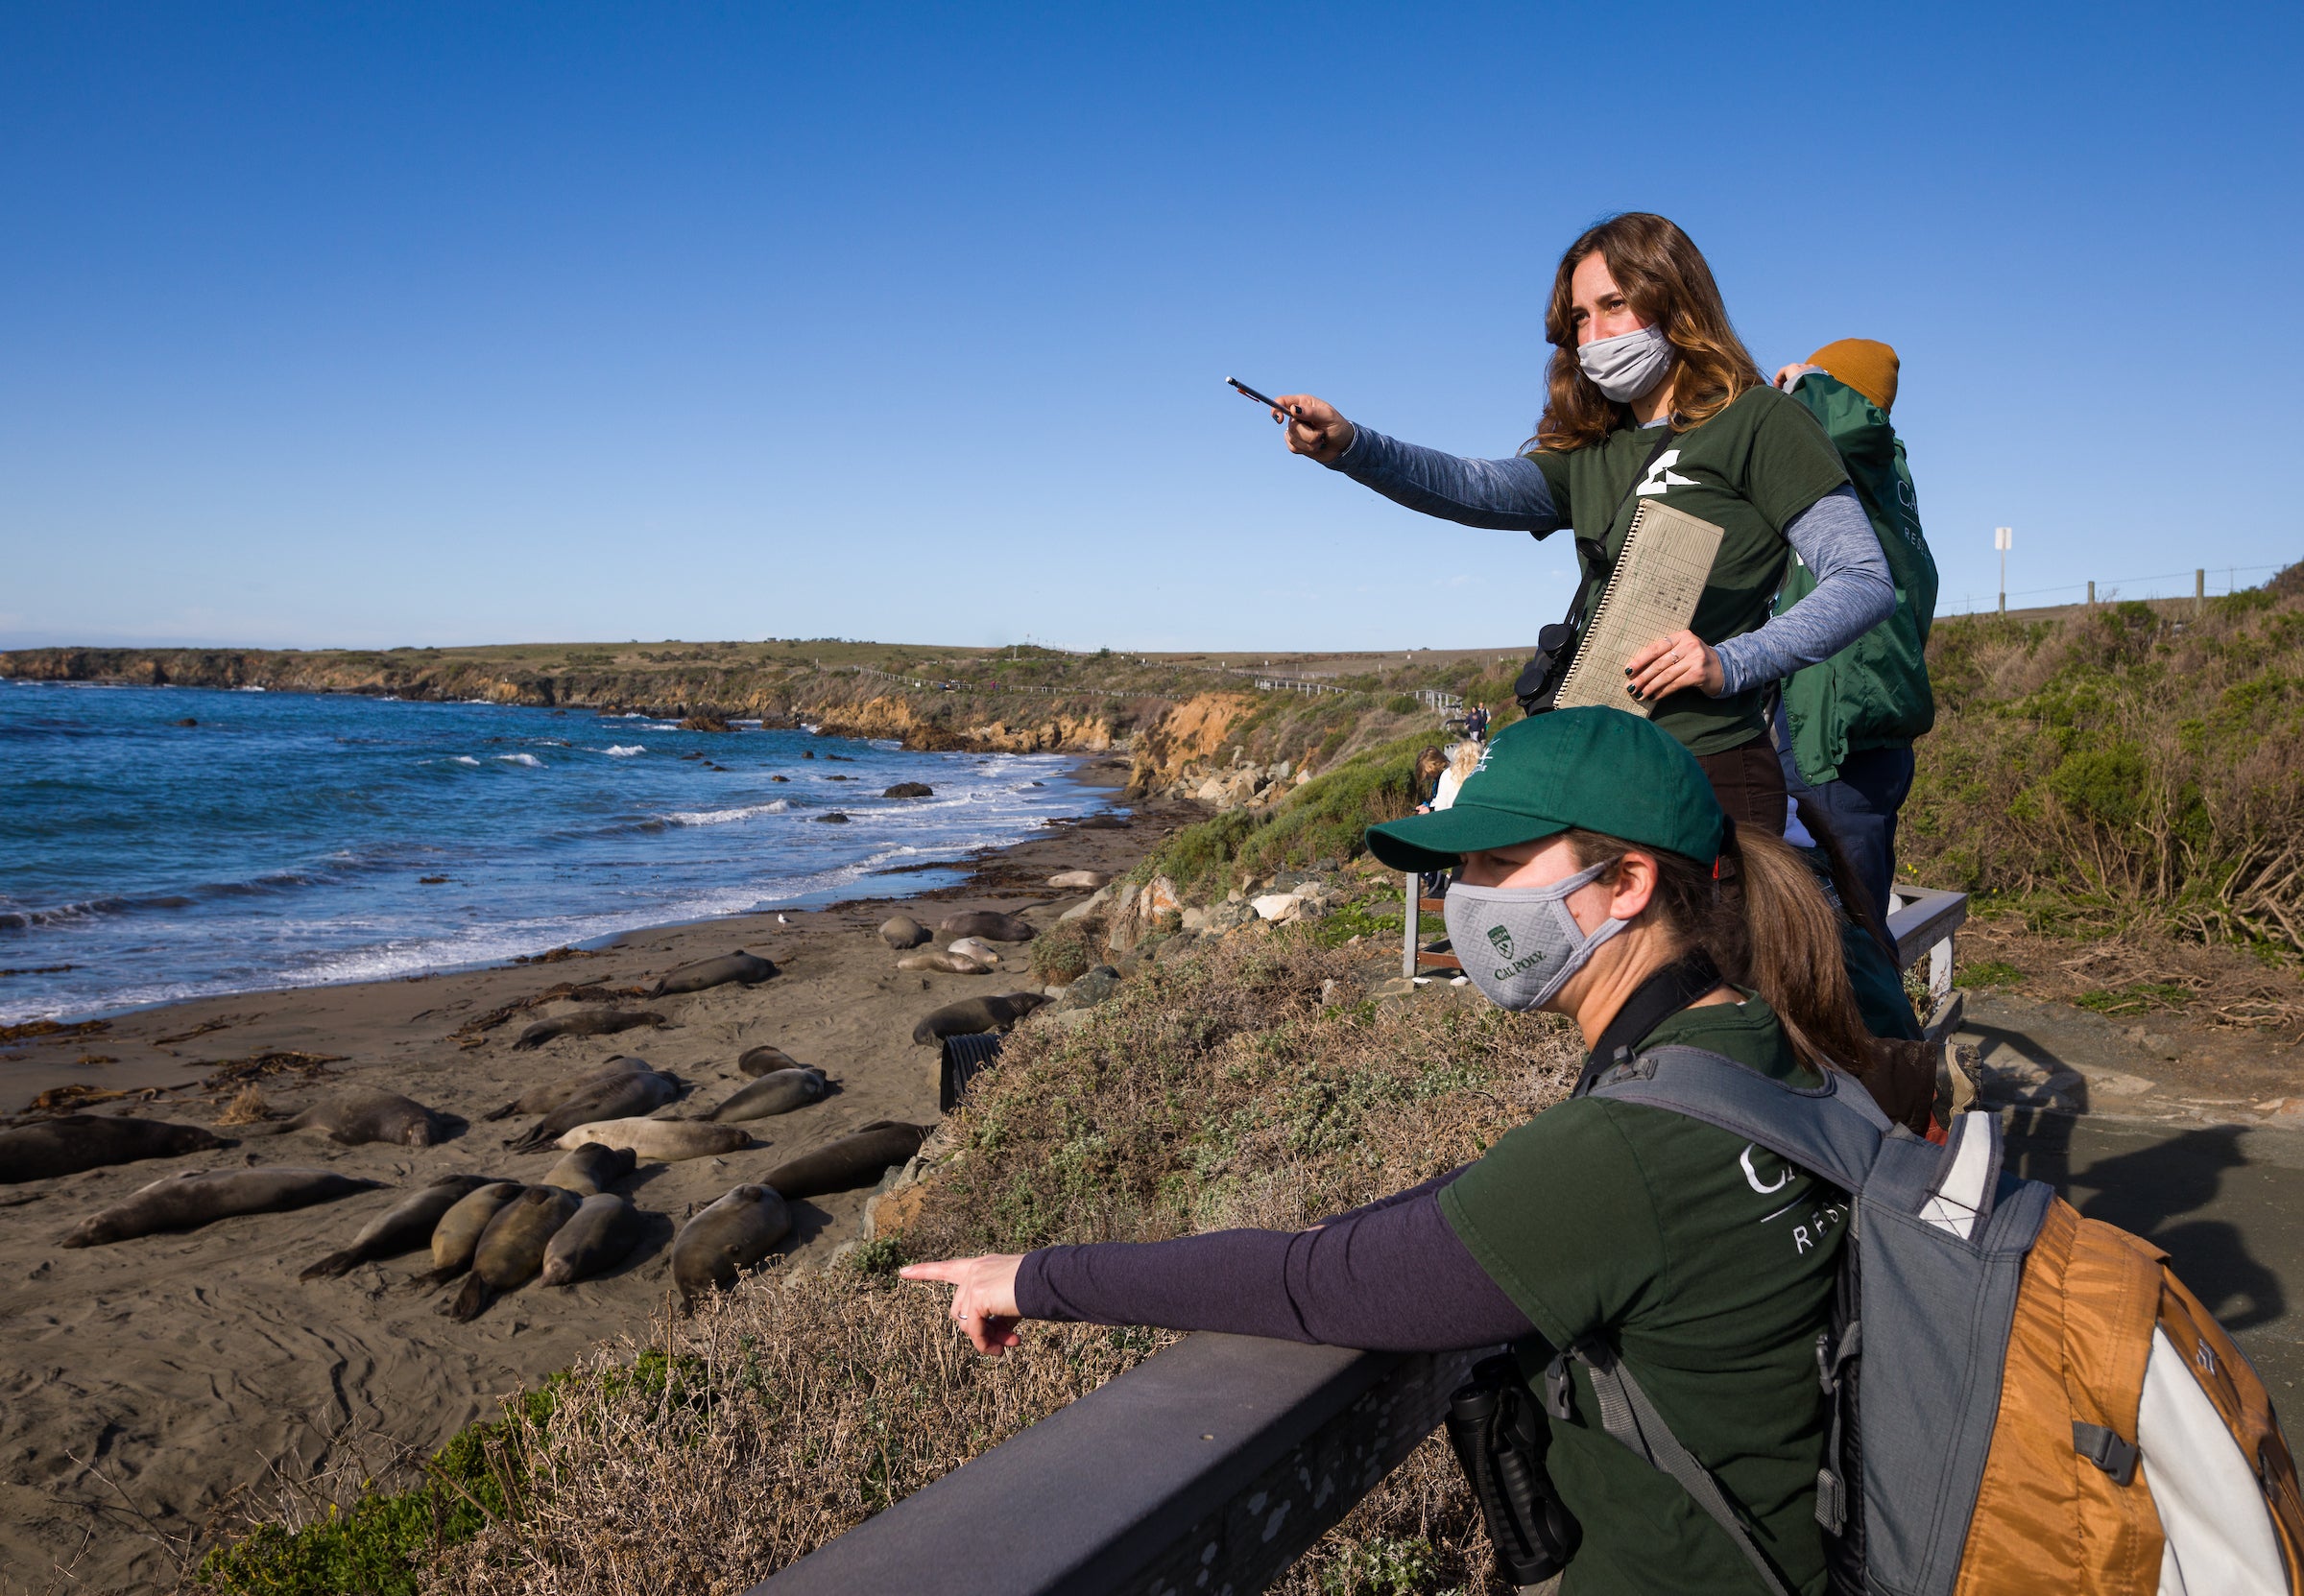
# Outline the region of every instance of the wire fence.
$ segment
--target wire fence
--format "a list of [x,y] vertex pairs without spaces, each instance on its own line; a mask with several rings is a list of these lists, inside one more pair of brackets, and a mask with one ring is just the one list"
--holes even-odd
[[[2198,568],[2107,580],[2094,579],[2027,589],[1961,594],[1958,608],[1947,603],[1948,595],[1939,591],[1938,615],[1984,613],[2003,607],[2001,601],[2031,600],[2021,607],[2041,607],[2060,604],[2109,603],[2124,600],[2171,600],[2229,594],[2253,584],[2240,579],[2268,576],[2286,568],[2286,561],[2268,564]],[[2178,584],[2164,590],[2162,584]]]

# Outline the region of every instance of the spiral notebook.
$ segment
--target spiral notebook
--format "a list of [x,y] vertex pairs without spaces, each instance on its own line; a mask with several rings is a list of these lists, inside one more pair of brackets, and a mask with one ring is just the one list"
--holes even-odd
[[1648,498],[1640,504],[1610,576],[1554,702],[1557,709],[1596,704],[1652,716],[1656,703],[1637,701],[1626,692],[1623,666],[1642,647],[1691,625],[1723,536],[1723,528]]

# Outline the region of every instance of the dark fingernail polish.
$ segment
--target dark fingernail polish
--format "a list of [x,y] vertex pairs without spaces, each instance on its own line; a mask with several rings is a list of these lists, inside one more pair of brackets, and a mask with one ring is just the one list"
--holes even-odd
[[1633,676],[1633,668],[1628,665],[1624,667],[1624,674],[1628,677]]
[[1637,700],[1641,697],[1639,690],[1636,686],[1628,683],[1626,689],[1628,693]]

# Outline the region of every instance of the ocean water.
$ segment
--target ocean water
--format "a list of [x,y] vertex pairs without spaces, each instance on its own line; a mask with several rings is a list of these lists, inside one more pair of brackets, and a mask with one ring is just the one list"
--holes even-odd
[[[1051,818],[1104,808],[1102,797],[1067,779],[1075,762],[1064,756],[916,752],[795,731],[683,732],[666,721],[535,708],[193,689],[0,682],[0,1022],[78,1017],[190,996],[396,976],[479,964],[668,922],[937,886],[951,873],[900,874],[858,888],[876,871],[1020,840]],[[903,780],[932,785],[930,799],[884,800],[881,790]],[[850,824],[818,822],[838,809]]]

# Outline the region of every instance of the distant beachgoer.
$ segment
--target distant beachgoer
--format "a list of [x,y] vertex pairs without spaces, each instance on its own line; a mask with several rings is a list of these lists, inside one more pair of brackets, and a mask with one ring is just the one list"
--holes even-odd
[[1415,802],[1415,813],[1428,812],[1440,776],[1448,767],[1448,757],[1438,747],[1427,747],[1419,752],[1412,773],[1411,796]]
[[[1897,599],[1893,613],[1828,658],[1795,671],[1786,681],[1779,709],[1779,752],[1788,788],[1821,805],[1879,914],[1885,915],[1893,883],[1898,813],[1911,787],[1914,769],[1912,743],[1932,728],[1933,705],[1925,655],[1938,585],[1938,573],[1921,527],[1905,446],[1889,420],[1901,369],[1896,350],[1884,343],[1852,338],[1826,345],[1804,362],[1780,369],[1776,384],[1815,416],[1839,452],[1893,578]],[[1777,605],[1781,615],[1816,587],[1814,575],[1795,560]]]
[[[1835,655],[1891,613],[1896,595],[1882,550],[1831,441],[1804,405],[1770,387],[1734,331],[1708,264],[1685,232],[1663,216],[1627,212],[1585,231],[1560,258],[1544,319],[1551,354],[1545,412],[1526,454],[1477,461],[1401,442],[1350,421],[1313,394],[1282,395],[1286,445],[1416,511],[1478,527],[1525,530],[1540,537],[1572,526],[1582,576],[1580,615],[1587,620],[1613,569],[1640,500],[1652,497],[1723,527],[1724,536],[1690,628],[1658,639],[1626,661],[1627,699],[1696,755],[1723,806],[1737,822],[1780,836],[1787,817],[1786,782],[1768,733],[1767,690],[1788,673]],[[1773,619],[1769,610],[1792,552],[1815,578],[1815,589]]]
[[1465,723],[1468,737],[1476,742],[1485,742],[1490,723],[1489,711],[1483,705],[1474,704],[1466,714]]

